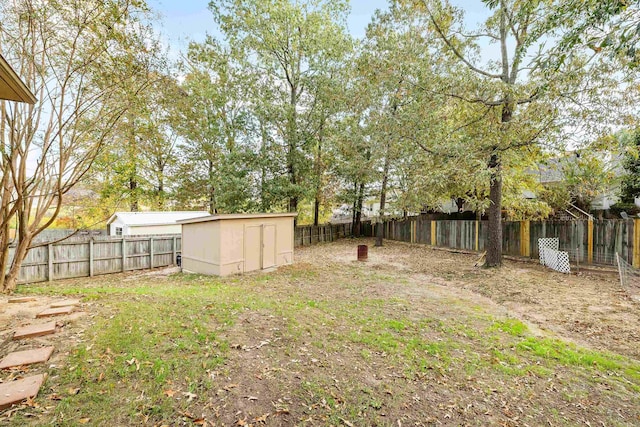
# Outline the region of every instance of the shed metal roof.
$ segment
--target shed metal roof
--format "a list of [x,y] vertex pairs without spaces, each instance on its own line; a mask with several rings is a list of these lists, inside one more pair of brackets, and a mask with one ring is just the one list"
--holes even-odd
[[205,211],[182,211],[162,212],[156,211],[154,212],[117,212],[108,220],[107,224],[110,224],[118,218],[124,223],[129,226],[141,226],[164,225],[176,224],[181,220],[186,220],[194,218],[210,216],[209,212]]
[[0,55],[0,99],[4,100],[17,101],[32,104],[36,103],[36,98],[26,85],[8,63],[2,55]]
[[189,219],[181,220],[177,222],[183,224],[203,222],[224,220],[247,219],[263,218],[278,217],[295,217],[299,214],[295,213],[264,213],[246,214],[221,214],[211,215],[204,217]]

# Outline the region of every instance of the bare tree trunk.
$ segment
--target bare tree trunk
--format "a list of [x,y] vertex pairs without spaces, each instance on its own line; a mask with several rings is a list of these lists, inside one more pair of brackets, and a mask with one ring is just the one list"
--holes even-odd
[[356,205],[355,219],[354,230],[355,237],[361,237],[361,221],[363,201],[365,183],[360,183]]
[[[297,212],[299,198],[297,189],[298,181],[296,164],[297,144],[297,86],[291,82],[290,87],[290,117],[289,117],[287,141],[288,145],[287,162],[287,169],[289,176],[291,186],[288,207],[289,212]],[[296,223],[297,218],[293,220]]]
[[502,188],[502,178],[500,161],[498,155],[495,153],[491,155],[488,165],[490,172],[490,195],[489,193],[490,204],[488,212],[488,237],[485,267],[497,267],[501,266],[502,260],[502,235],[501,212]]
[[[15,289],[17,285],[17,279],[21,269],[22,263],[12,263],[10,268],[4,279],[2,293],[12,293]],[[20,241],[15,249],[14,255],[14,259],[24,259],[27,254],[31,240],[30,238],[28,239]]]
[[217,209],[215,197],[214,174],[214,166],[212,161],[208,161],[208,178],[209,208],[209,214],[213,214],[217,213]]
[[265,212],[268,210],[268,206],[266,202],[266,168],[265,161],[266,155],[267,137],[267,133],[265,125],[260,121],[262,136],[260,150],[261,161],[260,178],[260,202],[262,211]]
[[376,231],[376,236],[375,247],[383,246],[383,233],[382,220],[384,216],[385,207],[386,203],[386,193],[388,182],[388,177],[390,165],[390,156],[387,149],[383,170],[383,176],[381,188],[380,198],[380,202],[379,215],[381,222],[377,224]]
[[164,181],[163,177],[162,172],[161,172],[158,183],[157,192],[157,200],[158,208],[163,211],[165,205],[164,200]]
[[314,203],[314,226],[316,226],[316,228],[319,224],[319,213],[320,203],[321,203],[318,195],[317,194]]
[[318,138],[318,144],[316,154],[316,165],[315,163],[316,181],[315,195],[314,206],[314,226],[318,227],[319,221],[319,213],[321,201],[322,185],[323,164],[322,163],[322,148],[324,123],[320,128]]
[[133,174],[132,174],[129,179],[129,187],[131,200],[130,201],[130,208],[131,212],[137,212],[139,209],[139,203],[137,195],[137,188],[138,184]]

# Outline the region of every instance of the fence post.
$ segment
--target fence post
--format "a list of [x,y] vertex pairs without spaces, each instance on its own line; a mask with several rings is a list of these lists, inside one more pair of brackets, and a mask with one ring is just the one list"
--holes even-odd
[[640,219],[634,219],[634,229],[633,252],[633,267],[640,268]]
[[48,269],[47,278],[49,282],[53,281],[54,268],[53,259],[53,247],[52,243],[47,245],[48,255]]
[[122,241],[122,251],[121,249],[122,255],[122,272],[125,272],[126,260],[126,240],[123,236]]
[[530,223],[529,219],[524,221],[520,221],[520,256],[526,257],[530,257]]
[[436,222],[437,221],[433,220],[431,222],[431,245],[436,247],[437,243],[436,224]]
[[593,236],[594,230],[594,224],[592,219],[588,219],[588,228],[587,257],[587,261],[589,264],[593,263],[593,252],[594,234]]
[[92,277],[94,276],[94,242],[92,237],[89,241],[89,276]]
[[150,253],[150,268],[153,268],[154,266],[154,262],[153,264],[154,258],[154,241],[153,237],[150,237],[149,241]]
[[173,264],[176,265],[177,261],[177,238],[175,235],[173,238],[173,248],[172,246],[173,252]]

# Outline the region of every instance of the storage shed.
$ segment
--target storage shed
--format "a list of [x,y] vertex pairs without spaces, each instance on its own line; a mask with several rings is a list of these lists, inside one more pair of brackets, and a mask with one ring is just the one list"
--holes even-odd
[[151,211],[146,212],[116,212],[107,222],[108,230],[108,234],[112,236],[144,235],[165,234],[181,234],[182,227],[177,221],[189,219],[209,216],[208,211],[175,211],[171,212]]
[[182,266],[184,271],[223,276],[270,268],[293,263],[294,233],[294,223],[295,213],[237,214],[217,215],[181,221],[182,227]]

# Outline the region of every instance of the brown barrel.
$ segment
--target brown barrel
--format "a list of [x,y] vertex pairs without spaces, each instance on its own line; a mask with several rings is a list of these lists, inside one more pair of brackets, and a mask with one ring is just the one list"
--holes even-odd
[[368,246],[366,245],[358,245],[357,252],[357,257],[358,261],[366,261],[368,257]]

